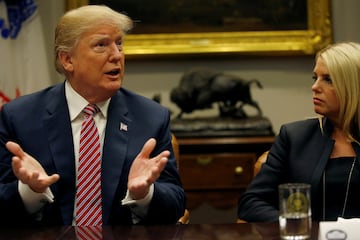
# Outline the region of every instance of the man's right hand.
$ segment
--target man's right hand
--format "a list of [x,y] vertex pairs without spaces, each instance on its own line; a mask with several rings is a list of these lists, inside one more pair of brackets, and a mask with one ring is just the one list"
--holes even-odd
[[60,176],[58,174],[54,174],[50,176],[48,175],[38,161],[31,156],[25,152],[23,150],[17,143],[10,141],[6,142],[6,148],[15,155],[12,159],[12,168],[15,175],[20,181],[27,185],[35,192],[39,193],[43,193],[46,189],[48,187],[59,180]]

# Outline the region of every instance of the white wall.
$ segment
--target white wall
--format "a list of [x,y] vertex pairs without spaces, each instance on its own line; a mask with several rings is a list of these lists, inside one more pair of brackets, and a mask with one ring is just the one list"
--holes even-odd
[[[280,125],[287,122],[314,116],[312,105],[312,96],[311,89],[312,79],[313,57],[294,57],[272,58],[257,57],[247,58],[237,58],[219,59],[211,56],[204,59],[127,61],[126,66],[126,74],[124,86],[141,94],[151,98],[154,94],[160,93],[162,97],[162,104],[169,108],[176,114],[179,110],[169,99],[169,92],[178,84],[179,80],[184,72],[195,66],[205,66],[229,73],[235,74],[246,79],[257,78],[265,88],[261,90],[253,86],[252,91],[253,98],[258,102],[263,111],[265,116],[269,118],[273,125],[275,133],[279,130]],[[336,41],[350,40],[360,42],[360,33],[359,28],[360,16],[357,12],[360,8],[360,1],[356,0],[332,0],[332,8],[334,39]],[[63,1],[55,0],[38,0],[39,6],[39,12],[41,16],[46,34],[49,51],[49,56],[53,59],[53,52],[52,47],[54,27],[57,19],[64,12],[64,5]],[[54,82],[63,80],[54,70]]]
[[48,51],[48,59],[50,63],[51,69],[53,77],[52,81],[55,83],[60,81],[61,77],[55,70],[54,63],[53,45],[54,41],[54,32],[57,21],[60,17],[64,14],[65,8],[64,0],[35,0],[38,4],[38,11],[44,30],[44,36]]

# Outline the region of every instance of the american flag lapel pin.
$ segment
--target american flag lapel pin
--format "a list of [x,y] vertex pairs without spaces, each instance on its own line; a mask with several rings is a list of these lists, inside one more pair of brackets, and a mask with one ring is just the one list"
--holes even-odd
[[128,130],[128,126],[125,124],[121,122],[120,125],[120,131],[127,131]]

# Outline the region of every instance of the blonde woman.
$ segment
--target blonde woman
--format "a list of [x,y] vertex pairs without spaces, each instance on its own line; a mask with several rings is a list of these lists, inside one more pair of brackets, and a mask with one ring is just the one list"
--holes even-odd
[[245,193],[241,196],[238,207],[238,217],[243,220],[251,222],[269,222],[278,220],[278,185],[282,183],[295,182],[307,183],[311,185],[311,197],[312,219],[317,221],[324,220],[335,220],[339,217],[347,218],[360,217],[360,168],[359,164],[360,160],[360,121],[360,44],[353,42],[344,42],[331,45],[318,52],[315,59],[315,66],[313,72],[313,83],[312,87],[314,111],[318,114],[319,118],[303,120],[283,125],[270,151],[266,162]]

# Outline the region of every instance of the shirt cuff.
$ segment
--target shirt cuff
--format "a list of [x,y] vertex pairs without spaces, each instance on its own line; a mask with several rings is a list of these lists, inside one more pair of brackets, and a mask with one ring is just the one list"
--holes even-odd
[[153,196],[154,189],[154,185],[152,184],[149,189],[149,191],[148,193],[143,199],[135,200],[131,197],[129,190],[128,189],[125,197],[121,202],[122,205],[135,205],[141,207],[146,207],[150,202]]
[[49,187],[44,191],[46,192],[40,193],[34,192],[28,185],[23,183],[19,180],[18,189],[19,193],[22,199],[26,209],[30,214],[36,213],[38,211],[47,203],[51,203],[54,201],[54,197]]
[[154,184],[152,184],[149,189],[149,191],[147,195],[142,199],[138,200],[134,200],[130,195],[129,191],[128,189],[125,197],[121,202],[122,205],[126,205],[130,207],[132,215],[132,220],[133,224],[137,224],[138,223],[143,219],[144,219],[147,213],[149,204],[153,196],[154,188]]

